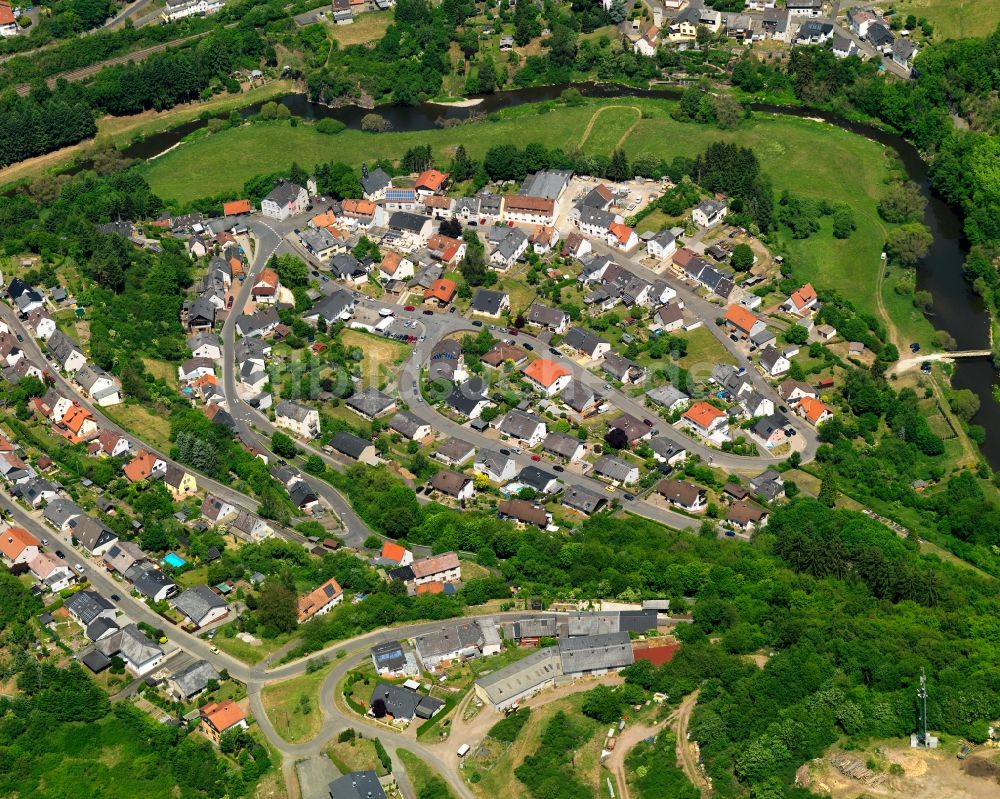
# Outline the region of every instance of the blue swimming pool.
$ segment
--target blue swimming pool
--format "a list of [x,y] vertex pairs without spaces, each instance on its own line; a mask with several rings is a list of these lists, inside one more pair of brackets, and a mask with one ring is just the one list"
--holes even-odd
[[185,565],[186,561],[178,555],[174,553],[168,553],[164,558],[164,562],[175,568],[179,568]]

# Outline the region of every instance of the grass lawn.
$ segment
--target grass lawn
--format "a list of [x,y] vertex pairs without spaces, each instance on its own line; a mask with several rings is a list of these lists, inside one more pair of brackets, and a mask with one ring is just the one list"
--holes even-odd
[[149,358],[143,358],[142,360],[146,370],[156,378],[162,378],[169,387],[177,388],[179,384],[176,367],[168,362]]
[[327,753],[331,760],[343,774],[356,771],[374,770],[379,776],[383,776],[387,773],[377,755],[372,740],[357,737],[351,741],[345,742],[336,742],[327,748]]
[[188,588],[198,584],[206,584],[209,565],[204,565],[186,571],[176,577],[176,581],[181,588]]
[[262,639],[260,646],[255,646],[235,637],[226,637],[220,634],[213,639],[213,643],[221,650],[234,657],[250,665],[256,664],[291,640],[291,636],[283,635],[275,639]]
[[638,107],[622,106],[609,106],[596,110],[594,114],[583,133],[579,145],[585,152],[597,154],[606,154],[612,151],[625,134],[641,119],[641,111]]
[[155,415],[142,405],[134,404],[123,404],[103,409],[105,414],[141,439],[148,442],[161,450],[169,450],[171,445],[170,440],[170,423],[167,418]]
[[525,312],[536,298],[537,294],[535,287],[531,286],[519,279],[513,278],[505,278],[500,280],[500,287],[509,294],[511,311],[515,315],[519,312]]
[[381,38],[386,29],[394,20],[394,11],[390,10],[386,12],[371,12],[359,14],[351,25],[336,25],[326,22],[332,29],[330,34],[338,43],[341,48],[349,45],[365,43]]
[[276,731],[286,740],[293,743],[310,740],[318,734],[322,720],[322,715],[319,705],[319,693],[321,685],[332,667],[332,663],[314,672],[305,674],[265,687],[262,694],[262,701],[266,712]]
[[1000,21],[1000,5],[994,0],[902,0],[895,8],[899,14],[905,16],[911,13],[918,17],[925,17],[934,26],[934,40],[939,41],[950,38],[982,37],[992,32]]
[[705,325],[714,324],[714,320],[706,320],[702,326],[682,335],[686,338],[688,345],[687,354],[678,361],[683,368],[690,369],[697,367],[707,370],[706,374],[711,371],[711,367],[719,363],[735,364],[735,360]]
[[360,330],[345,329],[338,335],[345,346],[356,346],[364,352],[361,368],[362,383],[366,387],[371,385],[382,386],[394,376],[397,367],[409,357],[410,347],[394,340],[372,335]]
[[[452,799],[454,795],[451,791],[442,777],[413,753],[401,748],[397,750],[397,755],[402,762],[417,796],[432,795],[441,799]],[[431,794],[427,787],[433,782],[438,782],[444,785],[443,790],[438,790]]]
[[662,210],[655,210],[640,221],[636,227],[636,232],[639,234],[649,231],[656,232],[674,227],[676,223],[676,218],[667,216]]

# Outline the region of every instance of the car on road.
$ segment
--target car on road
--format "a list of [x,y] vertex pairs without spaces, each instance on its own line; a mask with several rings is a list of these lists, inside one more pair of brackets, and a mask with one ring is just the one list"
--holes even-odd
[[458,757],[461,758],[468,754],[472,747],[468,744],[463,744],[458,748],[457,753]]
[[41,538],[41,543],[46,546],[49,544],[49,540],[47,538],[43,538],[42,540]]
[[735,537],[735,532],[731,530],[726,530],[725,532],[725,536],[728,537]]
[[210,652],[214,654],[219,654],[219,649],[218,647],[213,645],[210,649]]
[[606,391],[612,391],[613,389],[611,385],[607,383],[605,383],[602,388]]
[[116,602],[121,601],[121,597],[117,594],[111,594],[110,596],[111,600]]
[[430,309],[426,309],[422,311],[423,315],[433,315],[433,311]]
[[648,427],[652,427],[654,423],[653,421],[647,418],[645,418],[641,421]]
[[971,752],[971,747],[967,744],[963,744],[960,749],[956,756],[960,760],[965,760]]
[[81,573],[85,571],[85,566],[81,563],[77,563],[75,567],[77,571]]
[[472,320],[472,325],[476,327],[481,327],[483,326],[483,322],[479,320],[474,320],[473,322]]
[[55,553],[56,556],[61,559],[65,559],[65,553],[61,550],[56,550]]
[[24,338],[22,334],[17,334],[16,339],[17,337],[18,342],[23,342],[24,340]]
[[609,493],[615,493],[616,489],[615,486],[611,485],[607,485],[605,490]]
[[630,501],[635,500],[635,495],[634,495],[630,493],[624,493],[623,496],[626,501]]
[[422,342],[425,341],[426,337],[426,335],[422,335],[418,338],[418,342]]
[[411,305],[406,305],[408,306],[404,306],[404,310],[408,312],[411,312],[415,310],[415,306]]
[[533,351],[534,349],[533,345],[527,342],[526,341],[523,345],[524,348],[529,351]]
[[532,454],[531,456],[531,460],[536,462],[541,461],[541,456],[537,454]]
[[511,454],[510,450],[505,448],[501,448],[499,451],[502,455],[509,456]]
[[389,308],[380,308],[378,311],[379,316],[384,318],[390,316],[394,312]]
[[517,328],[511,328],[507,329],[509,330],[507,331],[509,335],[515,336],[519,335],[519,332]]
[[932,365],[931,365],[930,361],[924,361],[921,365],[921,371],[925,373],[931,373],[932,369]]
[[449,309],[449,313],[452,314],[456,313],[457,309],[457,308],[453,306]]
[[418,388],[417,387],[417,381],[415,380],[414,379],[411,383],[411,387],[414,389]]
[[552,466],[552,468],[557,472],[564,472],[565,470],[563,466],[558,464]]
[[915,353],[920,351],[921,347],[920,343],[915,342],[910,344],[910,350]]
[[423,403],[424,401],[422,396],[418,394],[416,397],[416,401],[419,403]]

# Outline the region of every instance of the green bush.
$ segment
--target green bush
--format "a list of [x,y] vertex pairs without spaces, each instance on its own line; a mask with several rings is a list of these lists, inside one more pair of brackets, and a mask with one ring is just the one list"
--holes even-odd
[[347,126],[342,122],[338,120],[330,118],[326,118],[319,121],[316,125],[317,132],[327,135],[336,135],[344,131]]
[[530,708],[525,708],[509,715],[495,724],[489,729],[488,736],[502,742],[511,743],[516,740],[520,732],[526,724],[530,716]]

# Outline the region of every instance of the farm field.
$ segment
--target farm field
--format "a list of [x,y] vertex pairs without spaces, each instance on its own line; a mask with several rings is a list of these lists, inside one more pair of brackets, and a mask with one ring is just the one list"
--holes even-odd
[[994,0],[904,0],[895,6],[897,13],[904,15],[913,14],[919,17],[925,17],[934,26],[934,37],[936,41],[952,38],[964,38],[984,36],[992,32],[1000,21],[1000,5]]

